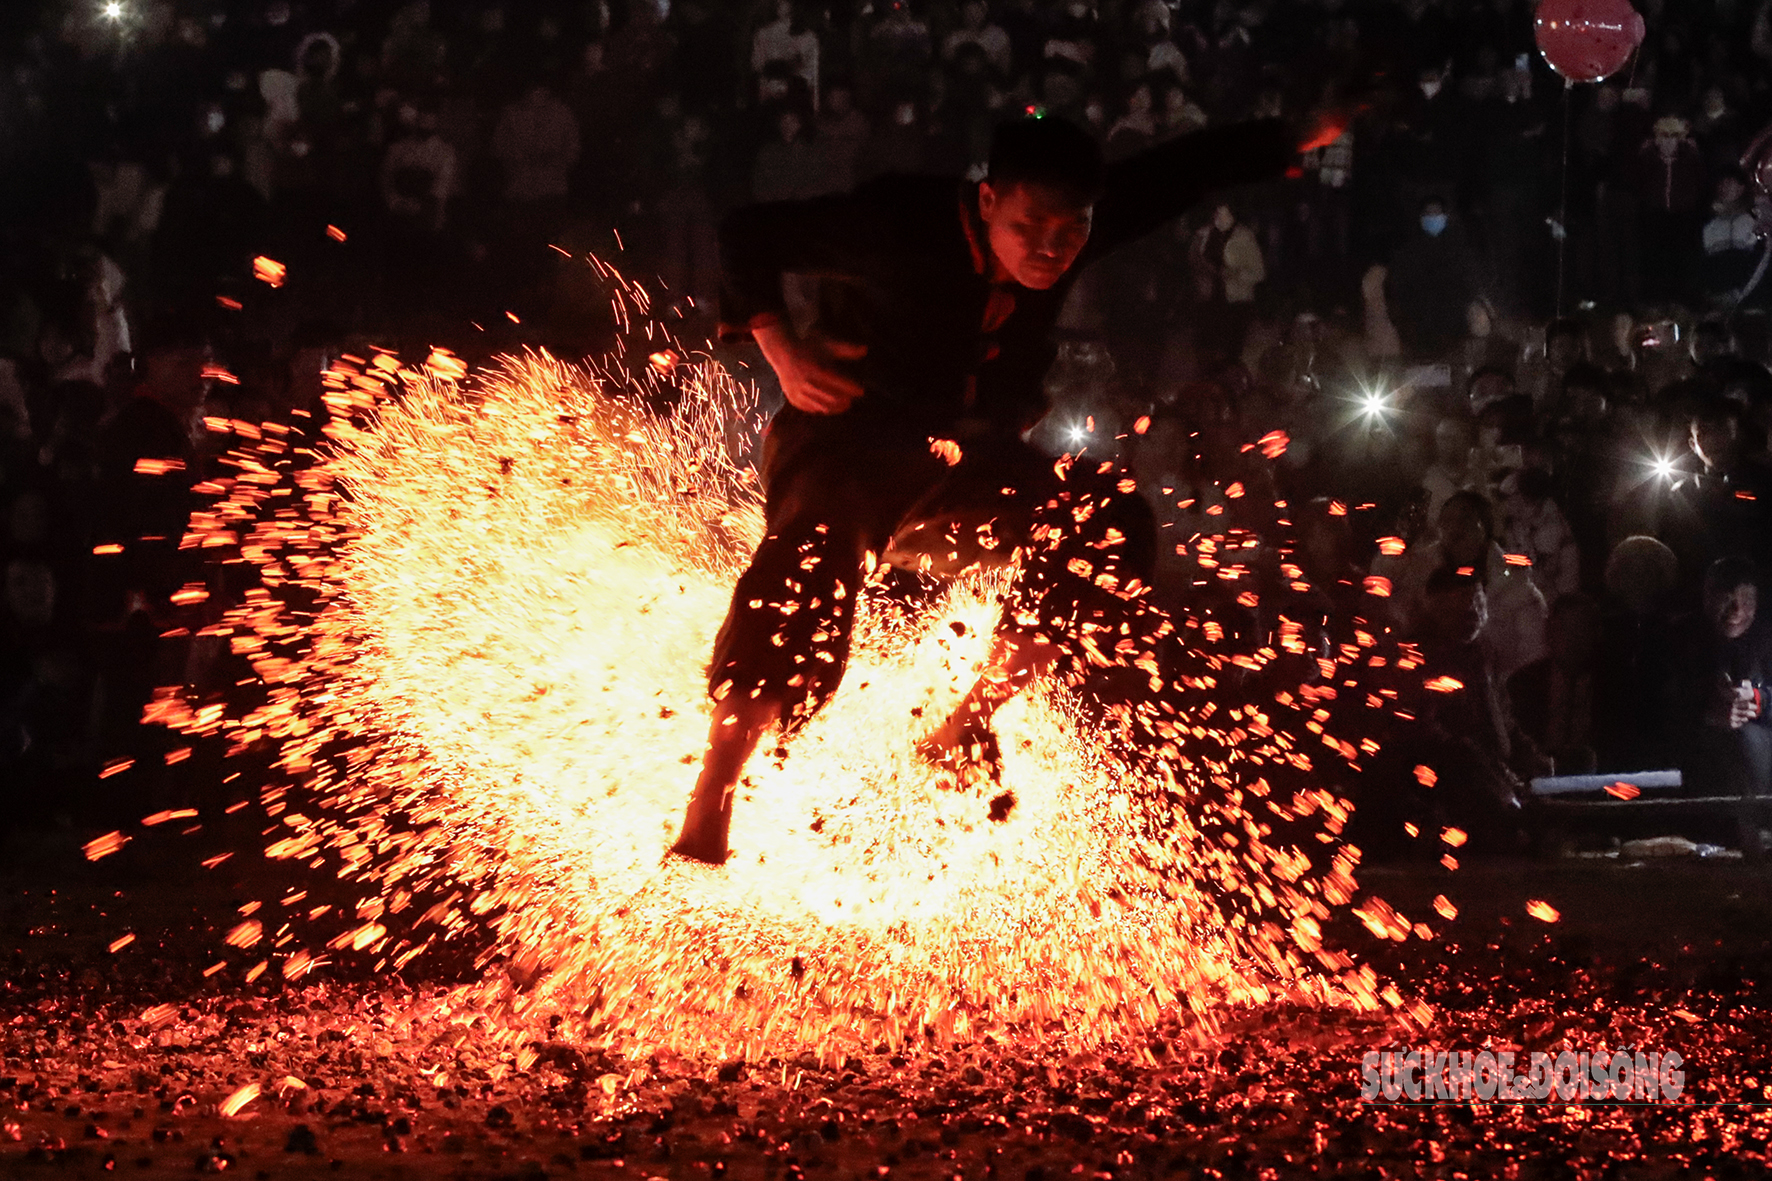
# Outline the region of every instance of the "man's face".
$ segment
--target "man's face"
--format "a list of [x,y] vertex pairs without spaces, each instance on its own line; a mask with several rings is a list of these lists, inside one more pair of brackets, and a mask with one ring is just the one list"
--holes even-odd
[[1567,370],[1581,358],[1582,341],[1572,333],[1557,333],[1548,340],[1546,347],[1547,362],[1556,370]]
[[1472,444],[1471,431],[1461,422],[1449,420],[1439,424],[1436,428],[1434,438],[1435,457],[1439,462],[1449,467],[1463,466],[1468,460]]
[[202,347],[188,346],[153,352],[146,360],[148,382],[161,402],[179,414],[194,412],[203,402],[206,387],[204,371],[209,359],[208,349]]
[[987,228],[989,246],[997,263],[1010,278],[1029,289],[1046,290],[1055,285],[1076,260],[1087,241],[1092,223],[1092,205],[1080,204],[1057,189],[1041,184],[1011,184],[999,191],[986,180],[979,188],[979,213]]
[[1428,630],[1448,643],[1465,644],[1473,642],[1488,622],[1486,597],[1481,586],[1473,581],[1467,584],[1439,589],[1428,596],[1426,608]]
[[1444,553],[1451,564],[1458,566],[1474,566],[1482,560],[1489,539],[1481,519],[1465,505],[1457,502],[1450,502],[1442,508],[1438,522]]
[[1714,592],[1707,597],[1707,612],[1719,635],[1726,639],[1738,639],[1751,628],[1757,613],[1757,588],[1749,582],[1722,592]]

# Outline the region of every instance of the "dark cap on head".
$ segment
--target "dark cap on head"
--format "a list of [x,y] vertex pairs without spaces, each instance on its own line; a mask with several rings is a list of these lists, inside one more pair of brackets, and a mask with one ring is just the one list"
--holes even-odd
[[1052,187],[1081,204],[1091,204],[1102,194],[1104,165],[1100,147],[1085,130],[1062,118],[1048,115],[1040,117],[1025,117],[999,124],[994,133],[988,165],[988,179],[996,190],[1016,184],[1036,184]]

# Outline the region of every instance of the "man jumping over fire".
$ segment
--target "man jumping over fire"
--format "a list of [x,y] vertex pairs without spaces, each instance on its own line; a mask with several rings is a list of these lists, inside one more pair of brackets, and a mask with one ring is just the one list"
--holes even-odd
[[[762,454],[767,531],[737,587],[709,667],[714,712],[707,751],[674,853],[715,865],[726,860],[733,795],[746,763],[771,725],[790,734],[832,696],[845,669],[860,586],[875,560],[941,577],[1019,557],[1021,566],[980,681],[919,749],[960,775],[995,774],[997,753],[991,720],[996,709],[1096,632],[1117,631],[1116,610],[1137,596],[1155,555],[1151,514],[1123,474],[1086,456],[1055,465],[1023,440],[1046,410],[1042,379],[1055,354],[1050,335],[1079,266],[1157,229],[1213,190],[1278,175],[1297,152],[1332,141],[1340,130],[1326,123],[1304,142],[1278,120],[1205,131],[1105,166],[1094,139],[1062,119],[1030,118],[1003,124],[993,140],[986,179],[973,185],[920,177],[884,176],[850,194],[740,208],[722,226],[722,339],[755,341],[779,378],[787,403],[769,425]],[[820,280],[818,326],[802,335],[792,324],[782,284],[788,274]]]

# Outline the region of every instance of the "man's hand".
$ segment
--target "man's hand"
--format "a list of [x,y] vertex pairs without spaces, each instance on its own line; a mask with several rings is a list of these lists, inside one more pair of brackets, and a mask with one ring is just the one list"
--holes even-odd
[[1742,682],[1732,693],[1728,718],[1728,723],[1731,729],[1740,729],[1757,718],[1759,712],[1757,699],[1751,683]]
[[1721,677],[1706,719],[1710,725],[1737,731],[1758,717],[1758,709],[1751,683],[1736,684],[1725,676]]
[[753,335],[781,383],[787,401],[798,409],[811,414],[832,415],[844,412],[864,392],[860,384],[834,367],[835,363],[858,360],[866,355],[866,345],[830,340],[801,340],[785,323],[753,327]]

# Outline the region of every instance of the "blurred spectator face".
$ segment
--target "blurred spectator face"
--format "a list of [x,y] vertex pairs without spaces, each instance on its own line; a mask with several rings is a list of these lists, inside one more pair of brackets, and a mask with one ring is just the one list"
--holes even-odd
[[1695,325],[1690,337],[1690,355],[1697,364],[1704,365],[1736,354],[1737,348],[1735,339],[1726,322],[1718,320],[1705,320]]
[[1438,70],[1428,69],[1421,72],[1418,83],[1419,88],[1423,96],[1431,100],[1440,92],[1443,86],[1443,79]]
[[1504,374],[1493,372],[1486,372],[1478,376],[1472,381],[1469,391],[1469,400],[1473,413],[1481,414],[1488,407],[1514,394],[1513,382]]
[[1131,115],[1138,117],[1148,116],[1152,112],[1154,105],[1153,95],[1148,84],[1141,84],[1133,90],[1128,99],[1128,110]]
[[479,27],[481,34],[494,36],[504,32],[506,25],[506,17],[505,10],[500,6],[495,5],[484,8],[480,14]]
[[1737,177],[1726,176],[1718,181],[1715,191],[1714,209],[1719,213],[1731,213],[1744,211],[1746,207],[1746,187]]
[[1728,112],[1728,106],[1725,93],[1721,88],[1712,86],[1705,92],[1702,102],[1702,110],[1704,118],[1708,121],[1715,122],[1724,118]]
[[1448,643],[1461,645],[1474,642],[1488,621],[1486,596],[1481,584],[1473,578],[1447,586],[1438,587],[1428,593],[1425,606],[1424,623],[1429,634]]
[[1490,540],[1487,523],[1477,511],[1460,497],[1453,497],[1442,507],[1438,522],[1439,533],[1446,562],[1455,568],[1476,567],[1484,559]]
[[15,560],[7,565],[5,581],[6,603],[17,620],[27,626],[44,628],[53,620],[56,588],[53,573],[47,564],[35,561]]
[[1562,416],[1564,420],[1573,425],[1589,425],[1598,423],[1605,418],[1607,407],[1606,391],[1590,385],[1578,383],[1564,386]]
[[1752,627],[1757,613],[1757,587],[1750,582],[1727,588],[1712,588],[1707,591],[1705,607],[1707,616],[1720,637],[1731,640],[1740,638]]
[[146,359],[144,383],[156,399],[180,416],[192,413],[203,403],[205,391],[204,371],[209,358],[208,349],[196,345],[152,351]]
[[39,358],[52,369],[58,368],[72,359],[76,353],[76,345],[72,335],[64,325],[52,320],[44,321],[38,333],[37,350]]
[[979,213],[987,227],[989,244],[998,264],[1017,282],[1036,291],[1053,287],[1076,260],[1088,239],[1092,223],[1092,205],[1080,205],[1057,189],[1045,185],[1016,183],[999,192],[988,180],[979,185]]
[[1236,224],[1236,217],[1230,206],[1226,204],[1219,204],[1214,211],[1212,223],[1214,228],[1221,233],[1228,233]]
[[831,86],[827,92],[825,105],[827,113],[837,118],[843,118],[847,116],[853,107],[853,94],[847,86]]
[[905,101],[896,105],[893,120],[896,125],[903,127],[914,126],[917,121],[917,108],[914,101]]
[[967,30],[976,32],[984,28],[988,15],[988,9],[983,0],[968,0],[962,6],[961,11],[962,23]]
[[1690,134],[1689,124],[1684,120],[1676,117],[1669,117],[1657,121],[1654,127],[1653,141],[1658,152],[1663,159],[1671,161],[1677,154],[1682,143]]
[[1449,418],[1441,421],[1434,430],[1434,452],[1436,463],[1451,469],[1460,469],[1468,463],[1474,437],[1469,424],[1462,420]]
[[1352,540],[1350,528],[1345,517],[1334,517],[1319,508],[1304,517],[1301,540],[1301,548],[1307,569],[1318,578],[1333,578],[1338,576],[1351,564]]
[[1142,4],[1135,17],[1135,27],[1140,36],[1148,43],[1164,39],[1168,34],[1169,13],[1167,9],[1161,2]]
[[798,140],[803,128],[799,115],[793,111],[787,110],[778,115],[777,130],[780,141],[785,144],[792,144]]
[[1320,345],[1326,339],[1326,329],[1322,320],[1315,312],[1303,311],[1296,316],[1292,326],[1291,340],[1294,344],[1307,347]]
[[334,55],[330,46],[322,42],[316,42],[308,47],[303,56],[300,69],[305,76],[312,78],[325,78],[332,73],[335,65]]
[[1689,431],[1689,445],[1694,454],[1710,469],[1725,466],[1733,459],[1739,439],[1739,421],[1732,415],[1708,412],[1691,420]]
[[1560,329],[1547,334],[1546,343],[1546,361],[1554,372],[1563,372],[1582,359],[1583,343],[1581,335],[1577,331]]
[[989,60],[980,46],[975,43],[968,42],[958,47],[953,58],[955,69],[962,76],[968,78],[979,78],[984,76],[989,68]]
[[1082,88],[1078,79],[1064,70],[1050,69],[1043,76],[1041,84],[1042,96],[1046,104],[1053,107],[1068,107],[1079,98]]
[[1472,338],[1487,338],[1492,334],[1493,328],[1492,320],[1487,306],[1482,301],[1474,301],[1467,306],[1467,331]]
[[33,491],[20,494],[12,502],[8,524],[10,538],[14,543],[25,546],[34,546],[44,541],[48,535],[49,511],[47,500],[42,494]]

